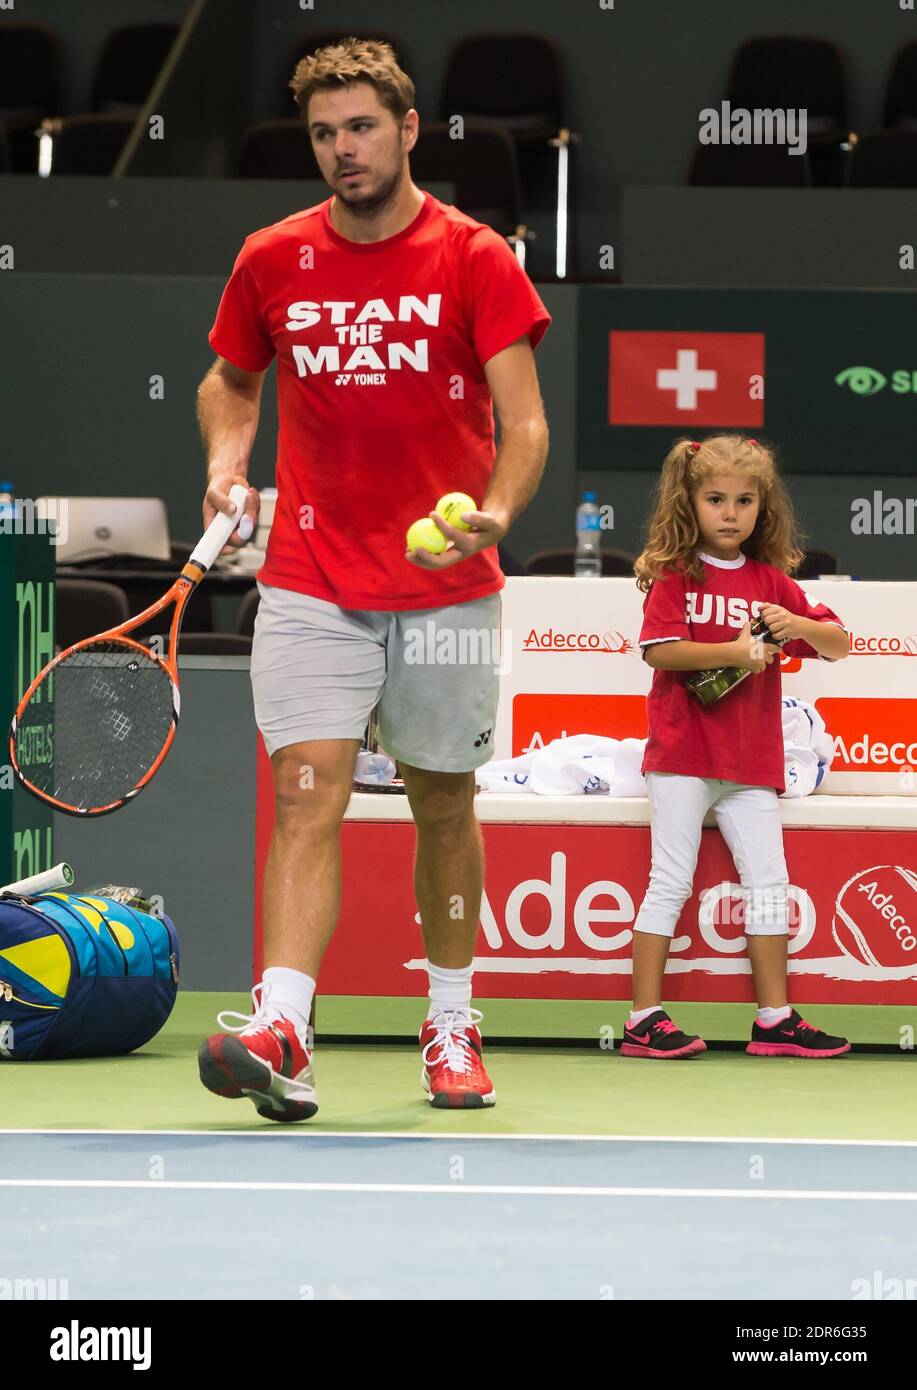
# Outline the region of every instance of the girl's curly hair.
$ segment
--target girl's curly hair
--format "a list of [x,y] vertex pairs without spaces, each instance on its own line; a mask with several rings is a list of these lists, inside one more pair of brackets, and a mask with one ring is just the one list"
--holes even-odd
[[664,567],[688,574],[697,582],[704,582],[706,572],[698,554],[702,542],[692,498],[700,486],[711,476],[740,472],[754,481],[759,492],[760,507],[754,530],[741,547],[743,553],[788,573],[798,568],[805,556],[798,543],[804,539],[771,447],[738,434],[717,434],[702,441],[678,440],[667,455],[654,493],[652,514],[648,523],[644,548],[634,565],[638,588],[645,593]]

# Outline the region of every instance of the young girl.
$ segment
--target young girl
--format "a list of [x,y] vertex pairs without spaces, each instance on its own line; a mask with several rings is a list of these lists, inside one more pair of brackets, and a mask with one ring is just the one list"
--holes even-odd
[[[747,1052],[760,1056],[833,1057],[849,1051],[850,1043],[807,1024],[787,1002],[787,876],[777,795],[785,790],[779,655],[837,660],[848,655],[850,639],[839,617],[823,604],[812,606],[788,573],[802,562],[791,504],[769,448],[736,434],[719,434],[702,441],[680,440],[664,460],[645,548],[635,565],[638,587],[646,593],[640,647],[655,676],[647,702],[649,733],[643,764],[651,809],[652,865],[649,886],[635,922],[633,958],[634,998],[620,1053],[625,1056],[688,1058],[707,1050],[701,1038],[682,1033],[661,1006],[665,967],[672,935],[692,887],[704,816],[710,809],[735,862],[745,893],[745,935],[759,1008]],[[714,704],[703,708],[685,688],[691,672],[732,665],[752,673]],[[751,637],[751,622],[759,613],[781,647]]]

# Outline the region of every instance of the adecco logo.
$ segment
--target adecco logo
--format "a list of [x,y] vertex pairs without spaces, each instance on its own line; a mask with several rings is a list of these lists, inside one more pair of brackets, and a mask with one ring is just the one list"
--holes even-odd
[[601,633],[594,631],[575,632],[550,628],[540,631],[532,628],[522,643],[523,652],[562,652],[626,654],[635,650],[635,644],[618,631],[611,630]]
[[[501,925],[486,890],[482,898],[481,921],[484,943],[497,956],[477,955],[474,968],[483,971],[534,973],[559,971],[580,974],[626,973],[630,971],[630,950],[639,904],[626,884],[613,879],[597,879],[581,884],[569,881],[576,878],[576,870],[571,871],[565,851],[551,852],[548,878],[528,878],[514,884],[506,896]],[[691,969],[704,969],[713,974],[735,974],[729,958],[745,951],[743,916],[746,893],[739,885],[722,882],[700,890],[697,919],[698,941],[683,933],[673,938],[671,954],[692,960]],[[790,927],[789,954],[802,952],[814,936],[816,921],[815,905],[804,888],[790,884],[786,892]],[[505,954],[515,947],[528,954],[520,956]]]
[[911,965],[917,945],[917,875],[901,866],[881,865],[858,872],[845,883],[837,897],[832,930],[836,942],[847,955],[868,966],[897,967]]
[[888,772],[917,764],[917,737],[914,724],[914,699],[900,699],[824,697],[816,701],[816,706],[834,740],[835,754],[831,772]]
[[541,692],[521,692],[512,698],[512,757],[545,746],[553,740],[586,730],[599,736],[620,739],[645,739],[648,733],[645,694],[576,694]]
[[917,656],[917,634],[912,634],[901,637],[897,635],[879,635],[861,636],[851,632],[850,637],[850,654]]

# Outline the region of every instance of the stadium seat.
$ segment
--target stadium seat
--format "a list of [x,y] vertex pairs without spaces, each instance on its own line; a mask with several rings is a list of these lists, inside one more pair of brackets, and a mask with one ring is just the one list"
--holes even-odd
[[143,106],[162,68],[179,32],[179,25],[169,23],[146,23],[120,27],[109,34],[100,53],[95,72],[90,103],[91,111],[97,113],[136,115]]
[[51,175],[81,175],[110,176],[134,125],[134,116],[87,114],[43,121],[42,128],[53,139]]
[[752,38],[736,49],[727,95],[730,105],[748,108],[806,109],[809,138],[818,140],[843,139],[848,130],[845,79],[840,51],[834,43],[822,39],[789,35]]
[[578,140],[568,128],[563,77],[559,48],[552,37],[534,33],[481,32],[466,35],[453,46],[448,57],[439,106],[440,119],[447,122],[456,114],[500,125],[517,146],[525,208],[550,208],[557,218],[555,268],[559,277],[575,269],[573,251],[576,239],[569,233],[576,205],[574,189],[576,166],[571,154]]
[[754,37],[740,45],[735,52],[727,94],[731,106],[749,109],[806,110],[807,146],[813,162],[813,180],[819,184],[838,184],[842,181],[846,152],[849,147],[846,87],[841,52],[835,43],[818,38],[788,35]]
[[823,575],[837,574],[838,562],[837,556],[830,552],[819,550],[808,550],[800,567],[793,577],[797,579],[811,579]]
[[[575,547],[565,547],[536,552],[528,558],[525,564],[526,573],[530,575],[574,575]],[[601,553],[602,561],[602,577],[633,577],[635,556],[626,551],[617,549],[603,549]]]
[[534,34],[477,33],[466,36],[454,45],[449,55],[440,104],[440,119],[447,120],[456,113],[498,123],[521,145],[535,143],[542,145],[556,135],[564,124],[562,76],[558,49],[552,37]]
[[249,126],[243,134],[240,151],[238,177],[247,178],[310,180],[321,181],[322,177],[313,152],[310,139],[302,117],[295,117],[259,122]]
[[863,188],[917,188],[917,127],[910,129],[902,128],[873,132],[861,136],[855,145],[847,173],[847,186]]
[[808,155],[789,155],[785,147],[770,145],[711,145],[697,144],[688,175],[688,184],[694,186],[766,187],[809,187],[813,181]]
[[438,181],[454,183],[455,187],[455,205],[469,216],[492,227],[505,237],[524,236],[521,185],[515,145],[504,129],[494,123],[465,120],[463,139],[451,138],[449,124],[440,122],[421,125],[419,138],[410,157],[412,177],[421,188]]
[[127,621],[130,616],[128,600],[124,590],[112,583],[94,580],[57,578],[55,588],[55,638],[57,646],[62,650],[79,641]]
[[9,23],[4,19],[0,47],[0,119],[8,129],[12,168],[14,172],[38,172],[38,145],[35,132],[42,120],[58,113],[60,98],[60,62],[58,41],[53,31],[46,25],[30,23]]
[[888,129],[917,129],[917,40],[913,40],[899,48],[887,82],[883,112],[883,128]]
[[221,632],[198,632],[182,635],[180,651],[182,655],[200,656],[205,655],[250,655],[252,647],[252,638],[237,633]]
[[255,619],[260,601],[260,593],[255,585],[251,590],[245,594],[238,611],[235,630],[238,634],[249,637],[253,636]]

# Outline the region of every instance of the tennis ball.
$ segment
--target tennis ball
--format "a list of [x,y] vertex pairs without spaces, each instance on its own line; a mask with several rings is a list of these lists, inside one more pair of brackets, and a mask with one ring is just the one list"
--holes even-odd
[[445,550],[448,543],[446,538],[438,528],[432,518],[422,518],[412,524],[407,533],[407,545],[410,550],[415,551],[421,547],[434,554],[438,554]]
[[459,530],[466,532],[470,530],[469,524],[461,520],[462,512],[476,511],[477,507],[473,499],[468,495],[461,492],[452,492],[446,494],[439,499],[434,510],[450,525]]

